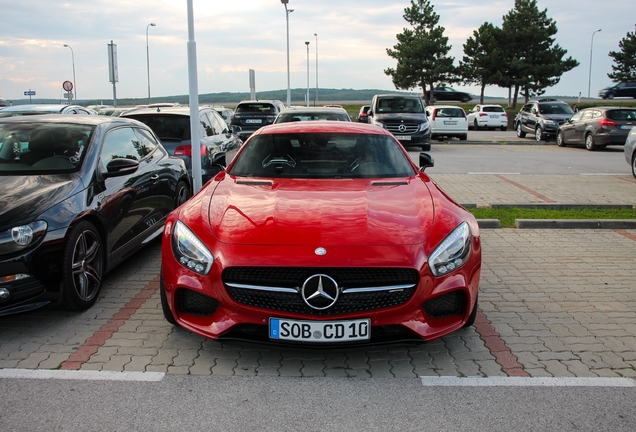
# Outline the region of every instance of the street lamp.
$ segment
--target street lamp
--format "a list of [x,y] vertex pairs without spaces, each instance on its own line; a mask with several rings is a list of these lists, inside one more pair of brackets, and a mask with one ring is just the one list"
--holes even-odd
[[314,105],[315,107],[318,100],[318,38],[317,33],[313,33],[316,39],[316,81],[315,98]]
[[306,102],[306,106],[309,107],[309,46],[310,42],[308,41],[305,42],[307,49],[307,89]]
[[73,50],[71,46],[67,44],[64,44],[63,46],[68,48],[71,50],[72,56],[73,79],[73,80],[74,100],[77,101],[76,88],[75,70],[74,59],[74,54]]
[[588,85],[588,98],[590,98],[591,77],[592,69],[592,57],[593,41],[595,33],[602,31],[600,28],[593,32],[591,39],[590,58],[589,74]]
[[147,73],[148,93],[148,101],[150,104],[150,97],[151,99],[150,92],[150,85],[149,64],[149,56],[148,35],[148,31],[150,26],[156,26],[156,24],[155,23],[151,23],[147,25],[146,30],[146,38],[147,58]]
[[290,75],[290,59],[289,36],[289,14],[295,10],[293,9],[288,9],[287,6],[290,0],[281,0],[281,3],[284,5],[286,13],[286,18],[287,40],[287,106],[289,107],[291,104]]

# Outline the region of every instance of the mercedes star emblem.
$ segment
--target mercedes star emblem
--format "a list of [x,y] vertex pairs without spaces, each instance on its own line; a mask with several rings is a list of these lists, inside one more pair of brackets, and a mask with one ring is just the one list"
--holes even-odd
[[338,298],[340,290],[335,280],[327,275],[321,274],[317,274],[308,278],[304,283],[301,291],[304,302],[310,307],[317,310],[324,310],[334,305]]
[[400,132],[405,132],[407,128],[404,124],[400,124],[398,128]]

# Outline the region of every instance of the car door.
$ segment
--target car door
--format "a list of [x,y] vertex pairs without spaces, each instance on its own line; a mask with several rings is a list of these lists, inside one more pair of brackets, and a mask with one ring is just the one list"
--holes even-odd
[[578,113],[580,116],[579,120],[574,124],[574,128],[572,139],[569,141],[576,143],[583,143],[585,139],[586,132],[589,128],[593,118],[594,114],[594,110],[584,110]]
[[529,118],[531,115],[531,111],[534,105],[530,103],[523,106],[519,114],[520,117],[519,122],[521,125],[522,130],[526,132],[533,132],[534,130],[529,124]]
[[575,129],[577,124],[581,123],[581,118],[585,111],[580,111],[572,116],[569,120],[565,122],[560,126],[560,130],[564,140],[567,143],[571,143],[575,141],[575,137],[576,133]]
[[102,173],[107,172],[107,164],[115,159],[131,159],[139,162],[139,167],[132,173],[105,179],[98,197],[98,208],[108,222],[107,250],[112,254],[120,250],[125,251],[136,237],[153,227],[158,221],[152,220],[151,216],[160,206],[154,198],[159,181],[159,177],[152,153],[147,154],[135,131],[130,126],[109,130],[105,136],[100,153],[99,169]]

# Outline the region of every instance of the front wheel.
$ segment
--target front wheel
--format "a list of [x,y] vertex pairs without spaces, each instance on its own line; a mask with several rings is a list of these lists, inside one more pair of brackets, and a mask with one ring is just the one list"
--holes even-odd
[[585,148],[589,151],[595,151],[597,148],[597,146],[595,145],[593,136],[589,133],[588,133],[585,138]]
[[429,143],[430,144],[423,145],[421,146],[421,150],[424,151],[430,151],[431,149],[431,144]]
[[526,134],[522,129],[521,123],[517,123],[516,130],[517,137],[521,138],[525,138]]
[[564,139],[563,135],[561,131],[557,132],[556,140],[556,144],[560,147],[566,147],[566,143]]
[[190,189],[188,185],[185,181],[179,181],[176,188],[175,195],[175,209],[187,201],[190,197]]
[[632,156],[632,164],[631,162],[632,169],[632,173],[635,179],[636,177],[636,151]]
[[614,99],[614,94],[612,93],[610,93],[606,95],[607,99]]
[[104,272],[104,249],[101,238],[95,227],[87,221],[82,221],[70,229],[64,251],[63,262],[63,301],[68,310],[81,311],[88,309],[96,302],[101,286],[101,282]]
[[539,142],[542,140],[543,136],[543,132],[541,127],[537,127],[535,131],[535,139],[538,143]]
[[474,121],[474,129],[476,132],[479,128],[478,122],[476,118]]

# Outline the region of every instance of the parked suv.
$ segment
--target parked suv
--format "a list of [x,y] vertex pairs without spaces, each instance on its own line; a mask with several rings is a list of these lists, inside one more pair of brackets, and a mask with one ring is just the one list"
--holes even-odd
[[559,126],[568,120],[574,113],[570,106],[565,102],[554,99],[540,99],[535,101],[531,101],[524,105],[515,118],[514,125],[518,137],[523,138],[528,133],[533,134],[536,141],[547,140],[555,137]]
[[239,137],[245,141],[253,132],[266,125],[272,124],[277,116],[284,107],[284,104],[278,100],[251,100],[240,102],[236,107],[234,115],[232,118],[231,125],[240,127]]
[[[191,159],[192,155],[190,117],[190,107],[173,107],[141,108],[128,111],[122,114],[121,117],[132,118],[142,122],[151,128],[171,155],[177,156],[185,161],[190,177],[192,177],[192,168]],[[238,131],[238,127],[232,130],[213,107],[199,107],[199,133],[201,138],[200,147],[202,178],[202,184],[204,184],[220,171],[217,163],[226,153],[233,152],[241,146],[242,142],[233,131]]]
[[605,88],[599,91],[599,96],[603,99],[612,99],[616,97],[630,97],[636,99],[636,82],[622,82],[613,86]]
[[430,141],[431,137],[430,125],[426,115],[424,103],[420,96],[383,94],[373,96],[368,114],[368,122],[384,128],[393,134],[400,142],[404,146],[419,146],[425,151],[429,151],[431,147]]

